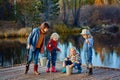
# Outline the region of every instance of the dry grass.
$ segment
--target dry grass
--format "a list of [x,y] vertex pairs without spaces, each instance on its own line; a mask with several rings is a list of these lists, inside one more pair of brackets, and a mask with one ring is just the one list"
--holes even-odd
[[21,29],[17,31],[17,34],[21,36],[28,36],[32,29],[27,27],[25,28],[21,28]]
[[8,38],[15,37],[27,37],[31,31],[31,28],[26,27],[24,28],[20,28],[19,30],[15,29],[6,29],[4,30],[0,29],[0,38],[6,38],[10,37]]

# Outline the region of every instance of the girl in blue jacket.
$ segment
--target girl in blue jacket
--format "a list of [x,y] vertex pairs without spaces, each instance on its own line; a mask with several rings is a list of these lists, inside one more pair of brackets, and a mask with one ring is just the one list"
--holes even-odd
[[38,27],[40,28],[34,28],[30,34],[29,35],[27,41],[27,49],[29,49],[29,53],[28,60],[26,66],[25,73],[26,75],[29,69],[29,66],[31,62],[33,57],[34,57],[34,73],[35,75],[39,75],[38,70],[37,72],[38,66],[38,57],[39,53],[43,53],[44,51],[44,43],[45,39],[44,41],[45,34],[48,30],[49,26],[48,23],[45,22],[43,23]]
[[85,40],[84,39],[83,50],[85,57],[86,64],[87,68],[87,72],[89,75],[93,74],[92,67],[92,52],[93,54],[92,50],[93,44],[93,39],[92,35],[91,35],[89,30],[87,29],[83,29],[81,33],[81,34]]

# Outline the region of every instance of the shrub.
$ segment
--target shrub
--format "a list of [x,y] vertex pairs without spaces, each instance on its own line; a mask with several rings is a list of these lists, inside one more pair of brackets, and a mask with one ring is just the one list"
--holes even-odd
[[107,5],[99,6],[100,7],[96,6],[92,5],[93,6],[85,5],[87,6],[83,6],[81,9],[81,15],[80,13],[81,19],[80,17],[81,24],[85,24],[83,23],[90,25],[91,26],[105,24],[120,24],[120,7],[118,6],[111,6],[109,5],[105,6]]
[[22,37],[23,36],[28,36],[32,29],[27,27],[28,28],[21,28],[17,33],[18,35]]

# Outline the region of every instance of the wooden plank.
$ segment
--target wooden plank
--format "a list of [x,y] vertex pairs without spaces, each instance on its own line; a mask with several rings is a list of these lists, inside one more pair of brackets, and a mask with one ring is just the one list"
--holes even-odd
[[[42,67],[39,65],[38,71],[42,74],[38,75],[34,75],[33,72],[33,64],[30,65],[30,69],[28,73],[29,74],[24,74],[25,66],[26,65],[15,66],[17,67],[4,68],[0,69],[0,80],[120,80],[120,69],[107,68],[101,67],[94,67],[93,71],[93,75],[89,76],[85,74],[87,73],[81,72],[83,73],[79,74],[73,73],[72,75],[68,76],[67,75],[60,72],[62,69],[62,63],[57,62],[56,69],[57,67],[58,72],[56,73],[46,73],[45,71],[46,67]],[[84,65],[82,68],[83,68],[83,72],[84,71],[85,67],[84,69]]]

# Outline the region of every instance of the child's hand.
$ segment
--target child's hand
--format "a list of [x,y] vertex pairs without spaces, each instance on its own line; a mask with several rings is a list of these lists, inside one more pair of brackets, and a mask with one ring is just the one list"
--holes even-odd
[[58,48],[57,47],[57,51],[61,52],[62,51]]
[[30,49],[30,44],[27,44],[27,49]]
[[66,61],[69,60],[68,56],[67,58],[63,59]]
[[70,68],[73,68],[74,66],[74,64],[72,64],[71,63]]
[[51,47],[50,43],[48,46]]
[[76,61],[77,64],[80,64],[78,63],[80,62]]
[[63,59],[66,61],[69,59],[67,58]]
[[89,40],[87,39],[86,38],[86,43],[90,44],[89,43]]

